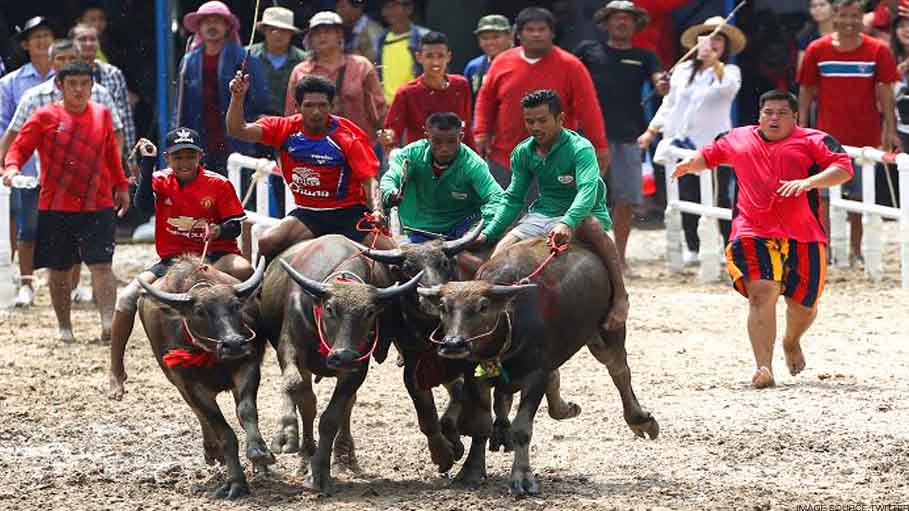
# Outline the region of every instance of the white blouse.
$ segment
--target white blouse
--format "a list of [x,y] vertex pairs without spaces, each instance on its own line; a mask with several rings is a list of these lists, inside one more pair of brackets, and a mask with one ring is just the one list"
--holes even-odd
[[718,79],[713,67],[706,69],[695,75],[694,80],[689,84],[693,62],[689,60],[679,65],[670,78],[670,89],[650,124],[660,128],[666,138],[690,138],[697,148],[713,141],[716,136],[732,128],[730,113],[732,104],[741,86],[741,72],[738,66],[726,63],[723,79]]

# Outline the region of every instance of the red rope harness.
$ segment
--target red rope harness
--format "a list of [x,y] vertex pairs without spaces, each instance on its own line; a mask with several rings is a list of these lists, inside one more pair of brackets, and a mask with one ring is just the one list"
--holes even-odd
[[[322,305],[314,306],[313,310],[320,344],[319,349],[319,353],[322,357],[326,357],[332,351],[332,347],[327,342],[322,330]],[[379,322],[377,318],[375,325],[375,333],[371,348],[364,354],[354,359],[354,362],[361,362],[370,358],[374,352],[377,346],[379,338]],[[366,340],[363,347],[359,350],[362,354],[364,349],[368,343]]]
[[[177,348],[171,350],[164,354],[162,358],[165,364],[170,368],[191,368],[195,367],[212,368],[217,364],[217,357],[213,354],[205,350],[197,351],[191,351],[184,348]],[[184,320],[182,326],[184,335],[188,343],[192,341],[192,336]]]
[[525,284],[530,283],[531,279],[536,276],[558,255],[565,251],[569,248],[569,244],[567,243],[560,245],[555,244],[554,237],[550,236],[547,242],[550,248],[550,254],[527,276],[512,283],[511,285]]

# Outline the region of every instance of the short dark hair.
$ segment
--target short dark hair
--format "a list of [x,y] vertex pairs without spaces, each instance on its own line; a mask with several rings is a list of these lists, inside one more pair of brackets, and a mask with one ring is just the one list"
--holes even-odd
[[329,103],[333,101],[336,93],[336,89],[334,84],[328,80],[320,76],[311,75],[302,79],[295,85],[294,92],[294,97],[298,105],[302,103],[303,98],[306,93],[323,93],[327,95]]
[[55,80],[60,83],[63,83],[68,76],[87,76],[93,79],[93,73],[91,68],[87,63],[81,62],[72,62],[67,64],[59,71],[55,74]]
[[518,15],[515,22],[515,28],[517,33],[520,33],[526,24],[530,22],[545,22],[554,33],[555,31],[556,20],[552,12],[544,8],[536,7],[528,7],[521,10]]
[[464,124],[461,118],[456,114],[452,112],[437,112],[428,116],[426,120],[426,126],[442,130],[463,129]]
[[52,59],[58,54],[63,51],[68,50],[75,50],[74,46],[74,42],[70,39],[56,39],[51,45],[48,50],[48,56]]
[[866,4],[866,0],[833,0],[832,5],[834,11],[842,7],[850,6],[855,5],[859,6],[863,11]]
[[562,107],[560,99],[558,95],[554,90],[546,89],[532,91],[525,96],[521,100],[522,107],[525,109],[538,107],[544,105],[548,105],[550,112],[554,115],[562,114]]
[[441,32],[435,31],[431,31],[423,35],[420,41],[420,50],[422,50],[422,47],[426,45],[439,44],[443,44],[450,49],[450,47],[447,35]]
[[793,112],[798,112],[799,106],[796,96],[790,92],[785,90],[776,89],[766,92],[759,97],[759,108],[763,108],[766,102],[771,101],[786,101]]

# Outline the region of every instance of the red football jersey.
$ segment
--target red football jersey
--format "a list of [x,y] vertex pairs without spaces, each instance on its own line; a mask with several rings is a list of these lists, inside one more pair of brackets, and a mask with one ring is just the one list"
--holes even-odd
[[336,209],[365,204],[365,195],[362,183],[378,174],[379,163],[365,133],[350,121],[342,117],[332,116],[330,130],[325,136],[319,137],[310,136],[304,132],[301,113],[286,117],[264,117],[256,122],[262,129],[262,143],[279,149],[282,171],[285,181],[293,193],[296,205],[309,209]]
[[[205,224],[219,224],[229,219],[246,217],[244,211],[233,186],[227,179],[215,173],[207,171],[200,167],[197,178],[182,186],[171,169],[165,169],[154,173],[152,179],[152,189],[155,195],[156,227],[155,240],[157,252],[161,258],[176,256],[186,253],[201,254],[204,246]],[[220,240],[213,240],[208,247],[209,253],[218,252],[241,253],[235,238]]]

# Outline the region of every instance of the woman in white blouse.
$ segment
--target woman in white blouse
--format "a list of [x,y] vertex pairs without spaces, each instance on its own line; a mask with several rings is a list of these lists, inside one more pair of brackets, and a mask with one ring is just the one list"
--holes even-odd
[[[696,149],[714,140],[716,136],[732,129],[730,114],[733,101],[741,86],[741,71],[736,65],[727,63],[729,57],[742,51],[746,43],[745,35],[734,26],[726,25],[713,37],[706,37],[723,21],[723,17],[712,17],[701,24],[688,28],[683,34],[681,40],[683,47],[690,48],[699,45],[695,57],[678,65],[671,76],[669,91],[647,129],[637,140],[642,148],[650,146],[660,132],[675,145],[692,149]],[[683,214],[683,225],[687,247],[684,256],[685,263],[696,263],[699,244],[697,233],[698,215]],[[731,169],[723,169],[714,174],[718,182],[715,188],[718,206],[729,207],[731,198],[728,192],[732,173]],[[679,179],[680,199],[697,202],[701,199],[698,176],[690,175]],[[720,223],[724,236],[728,237],[729,221]]]

